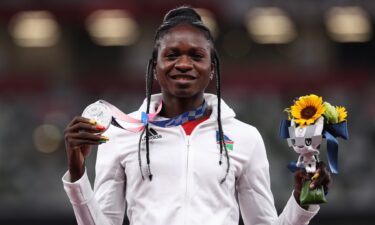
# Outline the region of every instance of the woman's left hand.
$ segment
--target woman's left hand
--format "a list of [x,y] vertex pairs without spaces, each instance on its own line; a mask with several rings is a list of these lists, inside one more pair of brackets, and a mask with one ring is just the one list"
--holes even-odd
[[330,172],[328,171],[326,166],[324,162],[323,163],[322,161],[317,163],[317,169],[315,173],[314,174],[310,173],[306,173],[305,169],[301,169],[296,172],[295,171],[294,188],[294,196],[299,205],[300,204],[299,200],[301,191],[304,181],[309,180],[311,179],[312,181],[310,185],[311,190],[322,185],[323,185],[324,191],[326,193],[328,193],[330,184],[331,184],[332,180]]

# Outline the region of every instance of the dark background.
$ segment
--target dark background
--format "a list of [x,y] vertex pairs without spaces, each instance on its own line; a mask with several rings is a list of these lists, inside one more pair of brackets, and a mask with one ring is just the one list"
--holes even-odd
[[[14,0],[0,0],[0,224],[76,224],[71,206],[64,192],[61,179],[67,168],[62,132],[73,116],[80,114],[86,105],[100,99],[106,99],[126,112],[136,110],[145,96],[145,73],[147,60],[151,55],[153,36],[165,13],[172,8],[185,4],[210,10],[216,19],[218,32],[215,43],[222,60],[223,98],[236,112],[239,119],[257,127],[263,136],[267,148],[270,165],[271,178],[276,207],[280,213],[292,191],[293,175],[285,168],[288,162],[298,157],[278,135],[278,123],[287,115],[282,111],[291,105],[294,97],[314,93],[321,96],[333,105],[341,105],[347,107],[350,141],[340,140],[339,160],[340,174],[334,177],[334,183],[328,196],[329,203],[322,206],[320,211],[310,224],[347,224],[366,225],[375,220],[374,200],[375,168],[374,164],[375,116],[375,85],[374,70],[375,44],[374,37],[375,1],[271,0],[256,1],[242,0],[189,1],[185,2],[169,0],[156,1],[144,0],[117,1],[111,0],[42,0],[38,1]],[[126,46],[100,46],[92,40],[86,27],[86,18],[97,9],[119,9],[128,11],[138,24],[139,36],[133,44]],[[258,7],[280,7],[294,24],[296,35],[291,42],[280,44],[261,44],[248,34],[244,22],[247,12]],[[59,39],[54,45],[47,47],[22,47],[15,41],[11,32],[15,14],[30,10],[45,10],[52,14],[59,27]],[[325,23],[327,12],[335,6],[357,6],[367,13],[371,31],[368,39],[363,42],[339,42],[331,38]],[[95,151],[88,160],[89,176],[94,177]],[[325,145],[321,157],[325,160]],[[210,87],[208,92],[214,92],[214,88]]]

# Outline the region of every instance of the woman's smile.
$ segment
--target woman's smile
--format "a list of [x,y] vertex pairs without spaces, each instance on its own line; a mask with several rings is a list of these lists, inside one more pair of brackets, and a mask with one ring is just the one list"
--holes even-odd
[[170,78],[174,79],[172,80],[181,81],[193,81],[197,79],[196,76],[191,75],[187,74],[177,74],[175,75],[171,75]]

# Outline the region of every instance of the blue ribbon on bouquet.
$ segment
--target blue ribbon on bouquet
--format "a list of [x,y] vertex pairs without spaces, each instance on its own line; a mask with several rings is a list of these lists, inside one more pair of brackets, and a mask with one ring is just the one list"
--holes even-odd
[[332,173],[337,174],[338,174],[338,140],[335,138],[339,137],[344,139],[347,140],[349,136],[348,133],[347,126],[347,122],[345,121],[340,123],[334,124],[325,124],[322,134],[323,136],[327,141],[327,156],[330,169]]
[[291,126],[291,122],[292,121],[288,120],[285,119],[281,121],[279,129],[279,135],[281,138],[286,139],[290,137],[289,134],[288,128]]

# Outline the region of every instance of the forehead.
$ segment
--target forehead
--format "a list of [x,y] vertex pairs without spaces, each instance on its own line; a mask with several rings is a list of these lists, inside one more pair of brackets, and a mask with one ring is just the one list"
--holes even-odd
[[202,31],[195,27],[187,24],[182,24],[180,25],[176,25],[178,26],[172,28],[160,39],[159,44],[160,49],[171,48],[189,47],[194,48],[201,48],[207,50],[209,50],[211,47],[210,43],[207,39]]

